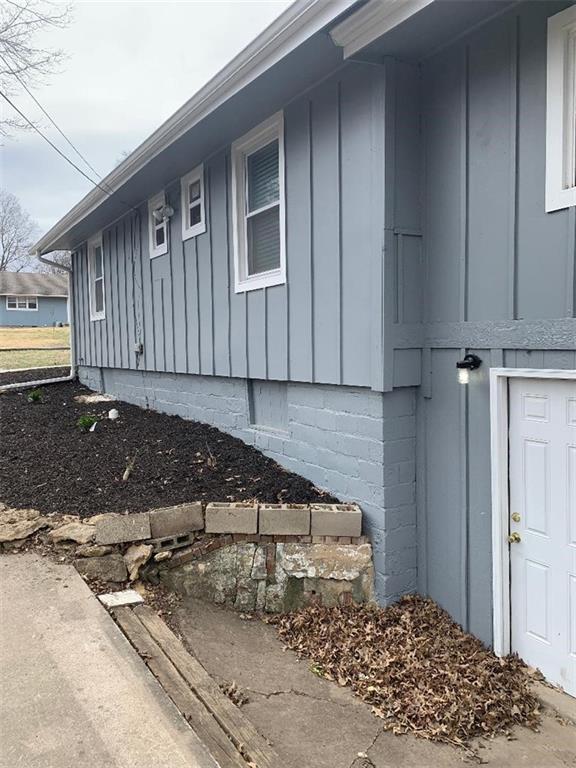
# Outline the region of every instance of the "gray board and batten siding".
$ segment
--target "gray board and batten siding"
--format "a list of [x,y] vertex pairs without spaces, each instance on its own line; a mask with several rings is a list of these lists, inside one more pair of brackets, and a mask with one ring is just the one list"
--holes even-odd
[[[528,2],[495,19],[422,63],[424,261],[426,293],[422,381],[418,401],[418,479],[419,589],[437,599],[466,628],[490,644],[492,636],[492,601],[489,367],[576,369],[575,272],[576,208],[545,213],[546,34],[547,18],[570,3]],[[456,381],[455,364],[468,350],[478,354],[484,363],[471,385],[463,388]]]
[[[229,148],[183,163],[181,176],[203,160],[206,173],[207,233],[182,243],[178,178],[165,189],[174,209],[169,254],[149,260],[145,204],[105,230],[106,320],[89,322],[86,247],[80,247],[73,258],[77,355],[85,379],[111,387],[144,404],[161,390],[167,412],[193,414],[172,390],[188,390],[188,403],[213,380],[215,393],[225,393],[214,411],[214,422],[241,435],[318,484],[361,501],[374,542],[379,597],[385,600],[416,586],[416,531],[413,495],[417,488],[418,589],[439,601],[465,627],[490,644],[492,635],[489,368],[493,366],[576,369],[575,274],[575,208],[545,214],[546,18],[570,4],[538,1],[520,4],[418,62],[387,56],[378,61],[348,63],[284,105],[286,162],[287,284],[242,294],[234,293]],[[267,422],[276,393],[261,407],[251,405],[245,380],[289,382],[279,435],[259,436],[248,411]],[[356,442],[353,429],[329,456],[339,424],[325,410],[379,431]],[[457,385],[455,363],[468,351],[476,352],[484,362],[468,387]],[[221,413],[237,395],[242,402],[230,427]],[[348,399],[344,408],[335,403],[338,388]],[[253,127],[243,121],[238,136]]]
[[[84,246],[75,255],[75,287],[79,296],[77,320],[78,361],[85,365],[287,381],[313,382],[382,388],[382,310],[383,186],[383,122],[384,70],[363,64],[350,64],[284,107],[286,168],[287,284],[239,294],[234,292],[230,147],[208,158],[192,158],[182,168],[182,175],[203,160],[205,173],[207,232],[182,243],[179,178],[166,189],[167,200],[177,212],[170,222],[170,249],[166,255],[149,259],[145,204],[103,231],[106,281],[106,319],[99,322],[89,321],[87,253]],[[143,355],[136,356],[134,341],[143,342]]]

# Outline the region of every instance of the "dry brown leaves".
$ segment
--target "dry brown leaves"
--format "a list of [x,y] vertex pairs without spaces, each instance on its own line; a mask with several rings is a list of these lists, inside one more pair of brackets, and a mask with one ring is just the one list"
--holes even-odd
[[313,660],[312,671],[343,686],[350,686],[358,696],[371,705],[374,713],[384,720],[386,728],[396,733],[412,732],[426,739],[448,743],[469,749],[470,739],[480,736],[489,737],[521,724],[536,730],[540,720],[539,701],[530,691],[530,680],[524,664],[515,656],[499,658],[485,648],[479,640],[466,633],[432,600],[416,596],[406,596],[396,604],[384,609],[372,606],[346,606],[330,608],[311,606],[297,612],[272,619],[287,647]]

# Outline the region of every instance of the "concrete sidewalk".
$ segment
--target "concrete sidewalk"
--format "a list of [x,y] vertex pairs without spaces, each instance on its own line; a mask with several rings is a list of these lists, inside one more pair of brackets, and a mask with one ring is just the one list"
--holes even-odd
[[219,768],[208,753],[110,617],[72,567],[56,564],[45,558],[27,554],[0,556],[0,768],[78,768],[82,766],[107,768]]

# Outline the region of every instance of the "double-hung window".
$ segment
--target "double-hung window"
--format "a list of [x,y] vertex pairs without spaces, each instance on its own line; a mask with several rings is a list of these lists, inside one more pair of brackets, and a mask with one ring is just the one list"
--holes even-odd
[[150,258],[168,253],[168,226],[169,220],[163,213],[166,207],[165,202],[165,193],[161,192],[149,200],[148,206],[149,216],[149,236]]
[[285,283],[285,219],[283,117],[282,113],[278,113],[237,141],[232,146],[232,171],[235,266],[235,291],[240,292]]
[[102,320],[105,316],[104,270],[104,264],[102,238],[99,236],[89,242],[88,248],[89,268],[90,308],[91,320]]
[[35,311],[38,309],[37,298],[36,296],[6,296],[6,308],[9,310],[20,310]]
[[576,205],[576,5],[548,18],[546,150],[546,208],[549,212]]
[[204,176],[203,165],[200,165],[181,179],[181,199],[182,221],[182,236],[184,240],[194,237],[206,231],[204,194]]

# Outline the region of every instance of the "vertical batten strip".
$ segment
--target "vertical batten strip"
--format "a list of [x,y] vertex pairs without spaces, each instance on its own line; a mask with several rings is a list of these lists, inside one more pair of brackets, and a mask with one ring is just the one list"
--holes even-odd
[[338,234],[338,245],[337,260],[338,264],[337,279],[338,303],[337,307],[338,311],[338,320],[337,324],[338,332],[338,340],[337,344],[338,356],[338,362],[337,366],[339,383],[343,383],[343,288],[342,284],[343,272],[343,237],[342,214],[342,95],[342,82],[339,78],[337,85],[337,178],[338,200],[337,220]]
[[208,233],[209,261],[210,291],[210,313],[211,335],[211,363],[210,374],[215,375],[215,322],[214,309],[215,305],[214,288],[214,265],[213,242],[213,229],[212,214],[214,207],[212,204],[213,189],[211,168],[209,165],[205,172],[205,183],[207,187],[207,193],[205,196],[207,209]]
[[510,198],[511,216],[509,262],[508,273],[508,286],[509,304],[508,315],[510,319],[517,319],[518,309],[518,294],[517,290],[518,276],[518,245],[519,171],[519,57],[520,53],[519,38],[519,16],[515,15],[512,19],[511,42],[511,69],[510,73],[511,83],[510,87],[511,93],[511,181]]
[[196,319],[197,341],[197,354],[198,358],[197,373],[201,373],[202,348],[201,329],[200,295],[200,285],[199,287],[200,280],[199,263],[198,238],[194,239],[195,262],[196,272],[195,277],[196,299],[196,305],[197,315]]
[[[188,276],[185,241],[181,239],[181,247],[183,270],[183,297],[184,305],[183,309],[184,313],[184,334],[185,356],[185,367],[186,373],[190,373],[189,356],[189,351],[188,347],[189,339],[189,328],[188,305]],[[182,211],[182,215],[184,215],[184,211]]]
[[314,253],[314,181],[313,177],[314,171],[313,111],[312,100],[308,100],[309,168],[309,183],[310,193],[309,197],[310,203],[309,230],[310,274],[310,311],[311,325],[310,329],[311,347],[311,381],[313,384],[316,380],[316,363],[315,359],[316,353],[315,320],[315,300],[314,296],[315,288]]
[[226,246],[225,250],[226,258],[226,271],[227,287],[226,298],[228,303],[227,326],[227,355],[228,375],[232,377],[232,331],[231,329],[232,303],[234,296],[230,270],[231,250],[230,246],[231,240],[231,228],[230,224],[231,220],[230,201],[229,174],[230,165],[229,160],[230,156],[228,152],[224,154],[224,183],[225,205],[226,227]]
[[460,259],[460,296],[459,309],[460,321],[465,322],[468,318],[468,288],[469,236],[470,190],[469,145],[470,109],[469,86],[469,44],[464,44],[462,51],[462,71],[460,96],[461,100],[461,127],[460,132],[461,144],[460,151],[461,212],[460,217],[461,226]]
[[170,221],[170,239],[168,255],[169,255],[169,273],[170,295],[171,328],[172,340],[172,371],[176,372],[176,343],[175,324],[174,301],[174,264],[173,251],[181,237],[181,228],[176,227],[176,219],[172,218]]

